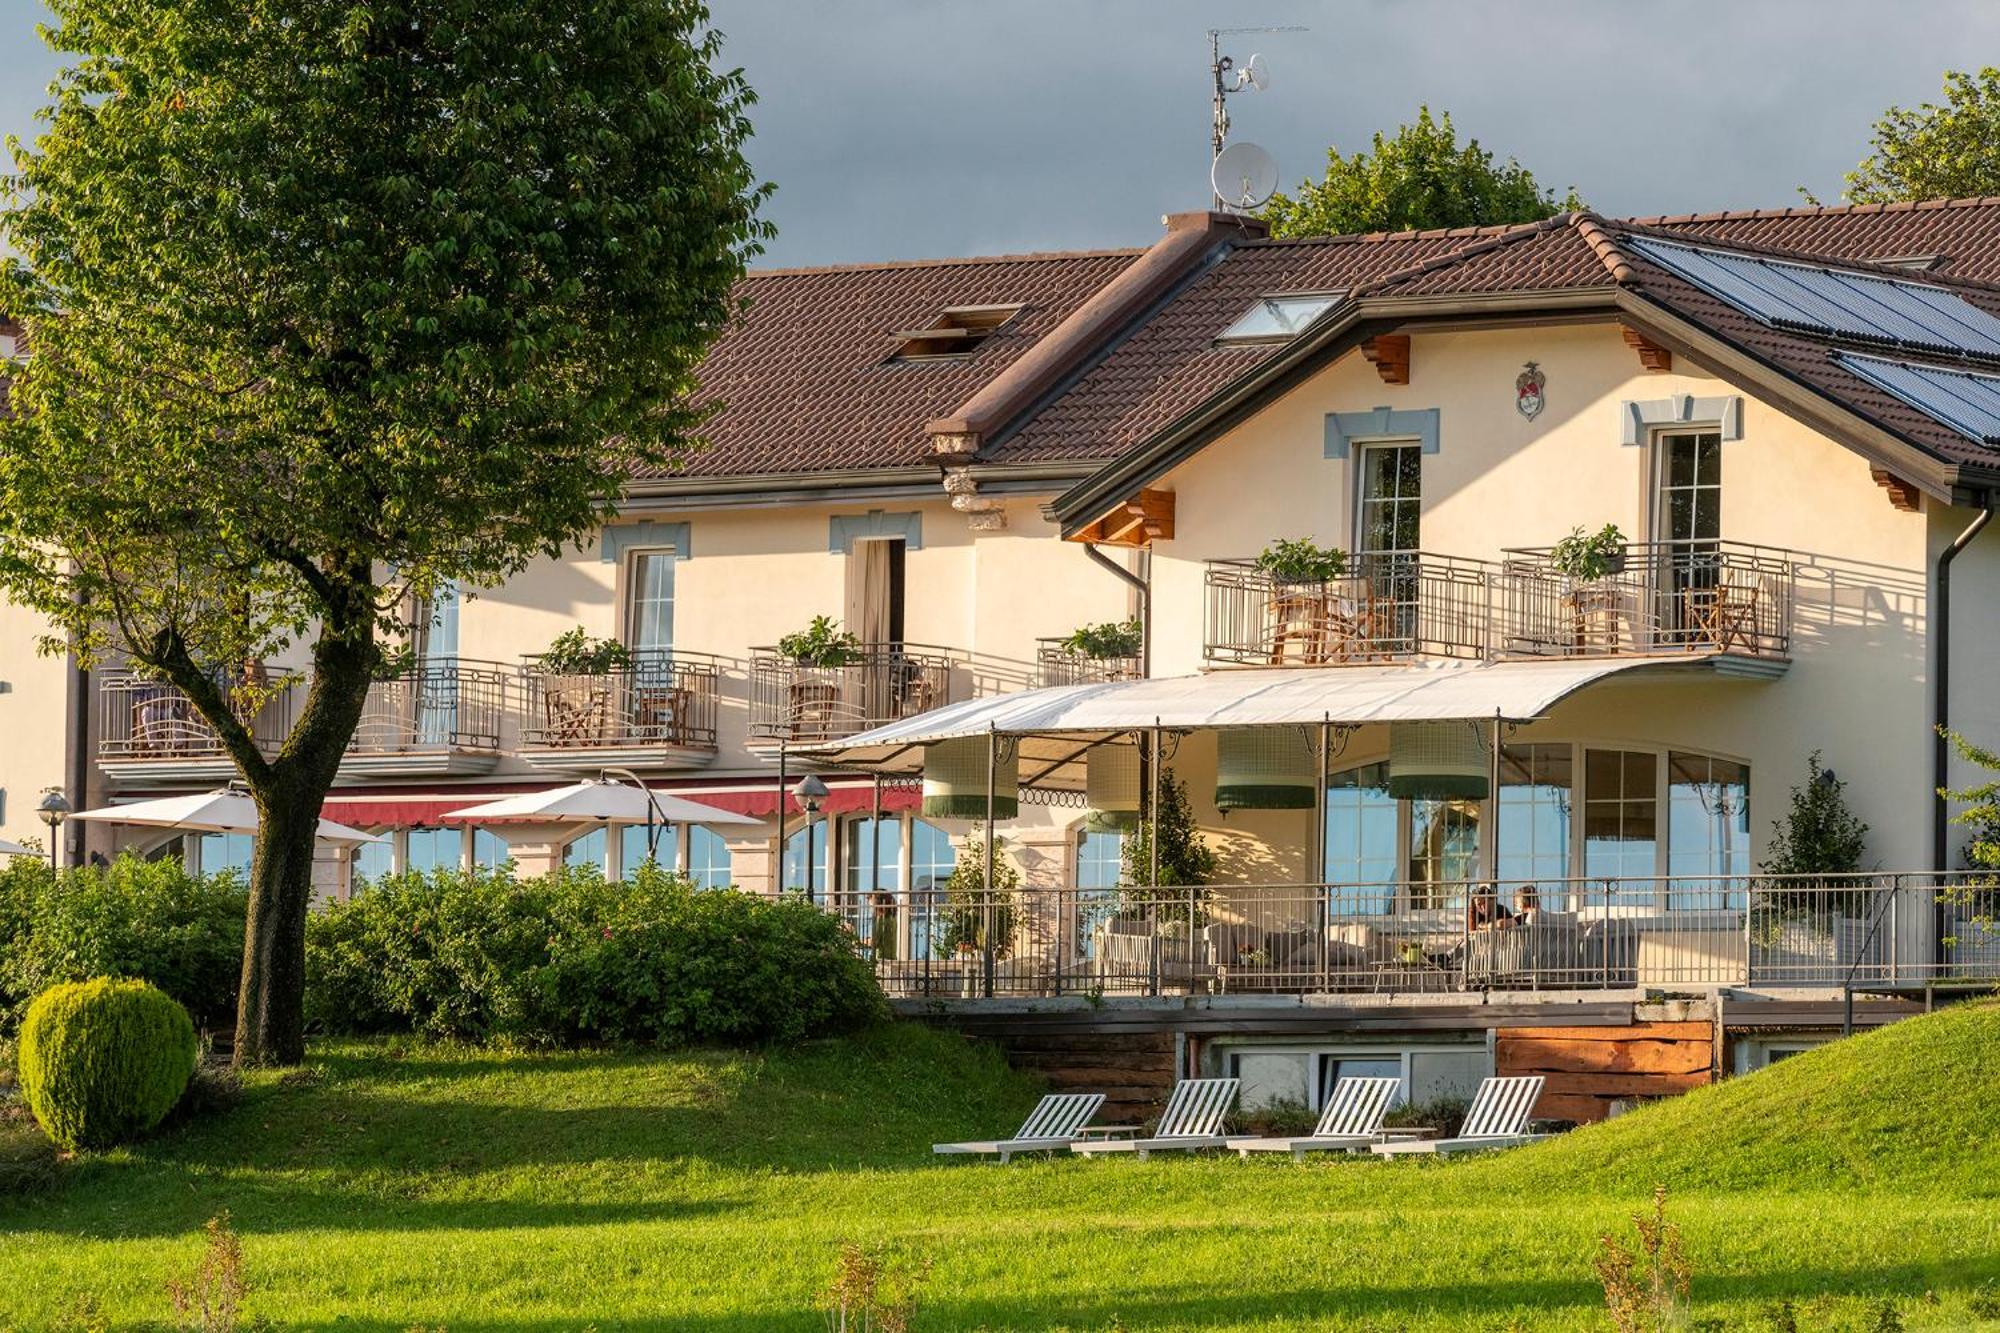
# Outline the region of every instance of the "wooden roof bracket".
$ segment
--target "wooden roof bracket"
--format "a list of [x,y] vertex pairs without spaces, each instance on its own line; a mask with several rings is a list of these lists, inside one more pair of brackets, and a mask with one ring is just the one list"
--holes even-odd
[[1146,489],[1120,503],[1111,510],[1072,535],[1069,540],[1083,543],[1130,548],[1146,547],[1159,540],[1172,540],[1174,533],[1175,493],[1170,491]]

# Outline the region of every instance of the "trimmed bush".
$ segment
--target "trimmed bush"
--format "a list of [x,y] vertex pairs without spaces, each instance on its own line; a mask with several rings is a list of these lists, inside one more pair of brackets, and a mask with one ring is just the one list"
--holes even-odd
[[881,993],[853,938],[837,919],[799,900],[775,901],[729,890],[696,891],[683,879],[648,867],[623,884],[608,884],[592,870],[568,870],[520,881],[505,870],[393,877],[308,919],[307,1013],[316,1030],[339,1033],[410,1031],[434,1038],[513,1041],[540,1046],[622,1041],[667,1044],[790,1041],[851,1029],[884,1016]]
[[31,999],[52,986],[103,975],[149,980],[184,1005],[199,1028],[227,1027],[234,1014],[242,959],[247,890],[234,875],[192,876],[177,861],[147,862],[128,855],[107,866],[65,870],[58,881],[44,860],[16,857],[0,871],[0,1035],[15,1032]]
[[22,1026],[18,1052],[20,1085],[29,1108],[52,1140],[67,1149],[104,1147],[134,1138],[157,1125],[173,1108],[188,1085],[197,1060],[196,1034],[186,1009],[160,989],[144,981],[102,978],[56,986],[33,1000]]

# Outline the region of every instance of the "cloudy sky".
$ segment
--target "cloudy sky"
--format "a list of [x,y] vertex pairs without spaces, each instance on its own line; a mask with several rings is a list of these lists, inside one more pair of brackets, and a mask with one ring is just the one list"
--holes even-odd
[[[1975,0],[1538,0],[1537,4],[1442,0],[711,0],[716,24],[760,95],[752,161],[780,189],[770,212],[781,230],[764,263],[801,264],[1142,243],[1154,237],[1162,212],[1202,206],[1207,196],[1207,27],[1302,24],[1308,31],[1232,36],[1224,47],[1241,57],[1261,51],[1274,77],[1270,91],[1233,98],[1234,137],[1259,142],[1275,155],[1287,186],[1320,168],[1329,143],[1352,149],[1429,103],[1502,156],[1514,155],[1548,186],[1576,185],[1594,208],[1625,214],[1793,204],[1802,184],[1831,202],[1882,108],[1935,98],[1943,69],[2000,62],[2000,4]],[[0,131],[25,133],[57,61],[32,34],[39,0],[0,0]]]

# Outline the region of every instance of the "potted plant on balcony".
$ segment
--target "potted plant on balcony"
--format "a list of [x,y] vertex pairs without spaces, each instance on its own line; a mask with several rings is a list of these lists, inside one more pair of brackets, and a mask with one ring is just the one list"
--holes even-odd
[[1608,523],[1594,533],[1587,533],[1580,524],[1550,550],[1550,563],[1557,572],[1576,583],[1594,583],[1623,572],[1626,561],[1627,538],[1615,523]]
[[1254,560],[1254,568],[1269,581],[1267,643],[1272,664],[1281,664],[1297,654],[1308,662],[1323,662],[1332,650],[1335,624],[1334,607],[1326,585],[1346,575],[1347,551],[1338,547],[1321,547],[1309,538],[1281,538],[1270,543]]
[[816,615],[804,629],[781,636],[777,645],[780,655],[802,670],[791,672],[788,687],[788,731],[792,739],[823,739],[832,734],[843,690],[838,670],[863,661],[864,653],[859,638],[830,616]]
[[1060,641],[1060,649],[1072,658],[1091,663],[1116,663],[1116,666],[1077,672],[1077,679],[1109,680],[1126,678],[1137,674],[1136,661],[1143,652],[1143,626],[1136,617],[1123,622],[1107,622],[1082,626]]
[[1018,896],[1021,874],[1010,858],[996,847],[993,862],[991,897],[987,893],[984,843],[971,837],[958,850],[954,867],[944,884],[937,933],[939,951],[960,963],[961,988],[969,995],[980,989],[983,978],[983,955],[990,944],[996,961],[1006,961],[1011,955],[1020,919]]
[[828,668],[848,666],[862,659],[862,645],[854,633],[842,629],[838,621],[829,616],[820,615],[814,617],[805,629],[784,635],[778,641],[779,652],[801,666]]
[[552,745],[590,745],[609,738],[614,724],[612,673],[627,670],[632,664],[632,652],[618,640],[593,638],[580,626],[557,636],[538,659],[545,738]]
[[1269,543],[1254,561],[1255,568],[1277,586],[1322,585],[1342,577],[1346,572],[1348,553],[1340,547],[1321,547],[1309,538],[1281,538]]
[[[1607,582],[1625,569],[1627,539],[1617,525],[1609,522],[1592,534],[1579,525],[1549,551],[1549,566],[1566,581],[1561,600],[1572,624],[1572,642],[1576,648],[1602,648],[1615,650],[1623,646],[1620,622],[1632,620],[1623,590]],[[1623,628],[1637,639],[1637,624],[1625,624]]]

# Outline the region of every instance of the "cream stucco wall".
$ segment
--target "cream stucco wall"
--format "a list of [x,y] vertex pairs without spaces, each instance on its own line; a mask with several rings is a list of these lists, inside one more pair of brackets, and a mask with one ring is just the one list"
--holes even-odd
[[[1870,852],[1885,868],[1928,865],[1930,792],[1925,607],[1931,528],[1955,532],[1970,515],[1926,516],[1895,511],[1860,456],[1734,388],[1679,362],[1673,373],[1644,373],[1612,324],[1417,335],[1409,385],[1386,385],[1362,356],[1350,354],[1248,419],[1157,484],[1177,493],[1175,538],[1156,547],[1156,673],[1200,668],[1204,560],[1253,555],[1275,537],[1310,536],[1324,544],[1352,547],[1355,461],[1325,458],[1323,422],[1329,412],[1438,410],[1439,449],[1423,458],[1422,546],[1430,553],[1492,560],[1508,548],[1548,546],[1574,528],[1616,523],[1635,540],[1648,534],[1649,450],[1621,444],[1621,403],[1678,395],[1743,397],[1742,438],[1723,443],[1722,537],[1801,553],[1792,667],[1780,680],[1755,682],[1707,678],[1676,684],[1602,686],[1567,702],[1525,735],[1693,748],[1749,760],[1753,767],[1753,827],[1760,856],[1787,787],[1805,773],[1805,754],[1817,748],[1850,783],[1855,804],[1874,827]],[[1531,358],[1547,377],[1547,408],[1531,422],[1514,411],[1514,378]],[[1980,556],[1987,593],[1962,592],[1960,626],[1982,619],[2000,585],[2000,555]],[[1213,820],[1220,842],[1241,843],[1245,819]],[[1213,782],[1195,750],[1192,786]],[[1969,637],[1954,658],[1962,664],[1981,660]],[[1368,758],[1364,734],[1348,758]],[[1977,672],[1960,669],[1966,692]]]
[[39,616],[0,599],[0,838],[46,847],[48,831],[35,813],[44,788],[65,786],[68,727],[67,660],[37,652],[37,640],[49,632],[48,623]]

